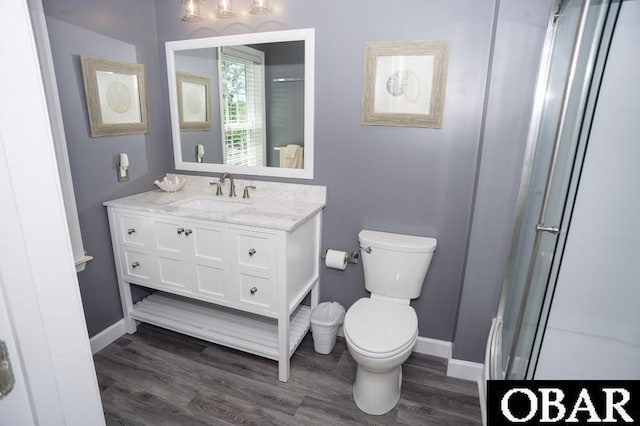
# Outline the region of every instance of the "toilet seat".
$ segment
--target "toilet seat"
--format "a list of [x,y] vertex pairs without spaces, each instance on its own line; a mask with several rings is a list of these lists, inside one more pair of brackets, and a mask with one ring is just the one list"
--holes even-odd
[[350,307],[345,316],[343,329],[345,336],[361,354],[374,358],[384,358],[391,357],[414,345],[418,334],[418,327],[417,316],[414,309],[410,305],[367,298],[361,298]]

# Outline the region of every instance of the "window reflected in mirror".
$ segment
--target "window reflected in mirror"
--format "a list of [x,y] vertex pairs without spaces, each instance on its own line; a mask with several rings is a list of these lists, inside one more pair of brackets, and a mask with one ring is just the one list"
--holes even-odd
[[222,91],[221,102],[222,120],[224,164],[244,166],[266,166],[265,103],[264,77],[265,73],[264,52],[247,46],[221,47],[220,62],[220,71]]

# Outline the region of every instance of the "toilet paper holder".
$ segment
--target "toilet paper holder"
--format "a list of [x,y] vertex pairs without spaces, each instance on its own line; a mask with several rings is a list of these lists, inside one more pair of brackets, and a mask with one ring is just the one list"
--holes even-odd
[[[347,263],[350,264],[357,264],[359,259],[360,255],[359,251],[352,251],[347,258]],[[325,254],[321,256],[321,259],[324,260],[326,259],[326,253],[327,253],[329,249],[325,249]]]

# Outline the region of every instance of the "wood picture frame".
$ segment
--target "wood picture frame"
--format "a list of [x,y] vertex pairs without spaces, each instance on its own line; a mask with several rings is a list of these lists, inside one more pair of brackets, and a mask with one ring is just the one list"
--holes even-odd
[[91,137],[95,137],[147,133],[149,132],[149,124],[146,93],[146,83],[144,65],[112,61],[104,59],[81,56],[81,63],[90,127]]
[[407,42],[370,42],[365,44],[365,56],[361,121],[362,125],[395,126],[437,128],[442,128],[448,61],[448,43],[444,41],[411,41]]
[[179,125],[181,130],[206,130],[211,128],[211,103],[210,80],[208,77],[181,72],[176,72],[176,78],[178,101]]

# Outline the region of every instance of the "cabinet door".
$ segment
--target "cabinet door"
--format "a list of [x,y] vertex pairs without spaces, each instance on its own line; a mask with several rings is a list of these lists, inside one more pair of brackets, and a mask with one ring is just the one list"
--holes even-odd
[[151,221],[151,226],[156,267],[158,272],[158,280],[160,285],[170,288],[186,289],[188,286],[186,275],[187,270],[185,263],[185,248],[187,244],[187,229],[184,224],[176,220],[153,218]]
[[182,256],[186,245],[186,233],[188,228],[183,222],[171,219],[152,218],[151,222],[153,238],[153,245],[154,249],[165,254]]
[[192,276],[193,290],[208,298],[219,299],[227,299],[230,288],[230,276],[227,265],[228,260],[227,249],[227,238],[225,228],[194,223],[190,223],[188,228],[192,231],[187,237],[191,252],[190,261],[193,265],[190,269]]

